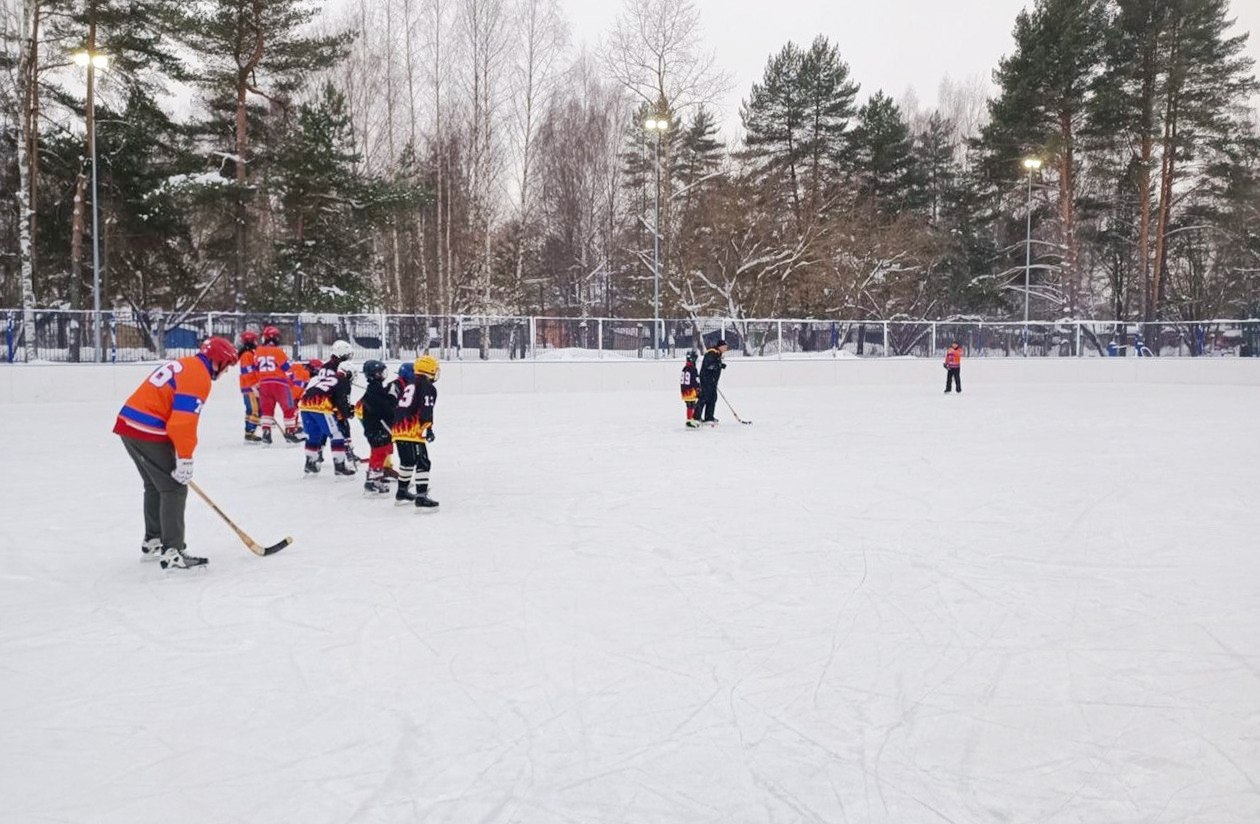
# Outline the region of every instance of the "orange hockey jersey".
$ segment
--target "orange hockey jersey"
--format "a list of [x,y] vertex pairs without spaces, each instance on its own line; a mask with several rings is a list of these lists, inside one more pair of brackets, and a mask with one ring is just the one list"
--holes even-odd
[[306,365],[300,362],[296,362],[292,364],[292,395],[295,401],[300,400],[311,377],[310,372]]
[[211,390],[212,382],[210,360],[203,355],[198,354],[165,363],[157,369],[133,392],[117,415],[114,430],[117,434],[142,440],[172,443],[178,458],[191,458],[197,444],[197,430],[200,411]]
[[242,393],[252,392],[258,383],[258,377],[255,360],[256,354],[255,349],[245,349],[240,352],[238,361],[239,373],[239,385]]
[[259,384],[276,382],[291,386],[292,380],[292,365],[283,349],[276,345],[269,344],[257,347],[254,358]]

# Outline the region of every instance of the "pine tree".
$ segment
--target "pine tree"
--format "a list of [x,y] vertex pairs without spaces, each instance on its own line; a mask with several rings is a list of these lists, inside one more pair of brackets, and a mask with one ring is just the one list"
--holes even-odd
[[[241,305],[250,270],[248,229],[251,223],[248,205],[252,192],[250,166],[256,159],[251,151],[251,129],[260,114],[256,101],[265,100],[273,110],[284,110],[307,77],[336,63],[345,56],[349,35],[311,36],[305,33],[319,9],[303,0],[207,0],[188,13],[188,39],[204,66],[199,82],[210,94],[217,113],[229,116],[233,135],[231,156],[235,182],[234,247],[231,287],[235,304]],[[212,134],[224,124],[209,124]]]
[[1057,180],[1058,239],[1064,253],[1063,273],[1068,310],[1074,314],[1080,305],[1080,274],[1077,230],[1079,153],[1080,133],[1088,109],[1090,89],[1101,68],[1104,25],[1103,0],[1037,0],[1032,12],[1020,12],[1014,29],[1015,51],[1003,59],[994,77],[1001,91],[990,104],[991,119],[983,131],[982,140],[985,150],[985,169],[994,184],[1010,192],[1022,178],[1021,158],[1034,155],[1042,160],[1049,175]]
[[378,298],[369,273],[374,264],[371,242],[372,222],[367,219],[364,205],[378,201],[387,191],[378,181],[361,178],[354,169],[362,160],[353,140],[353,128],[344,96],[328,83],[316,101],[299,107],[294,128],[281,142],[275,161],[275,185],[281,201],[287,230],[278,244],[274,282],[260,275],[250,293],[252,305],[273,309],[357,312],[373,306]]
[[913,153],[909,127],[893,99],[878,91],[860,110],[853,137],[858,197],[878,210],[890,214],[918,207],[921,203],[916,191],[922,191]]
[[919,188],[912,198],[923,206],[932,225],[936,226],[941,222],[948,200],[955,188],[958,171],[956,160],[957,149],[956,126],[938,111],[934,111],[928,118],[921,132],[915,136],[913,153],[915,164],[919,172],[917,183]]
[[849,78],[849,68],[841,59],[837,47],[820,35],[806,52],[790,42],[768,61],[761,83],[755,85],[741,108],[741,119],[746,132],[747,159],[754,165],[758,179],[784,192],[790,199],[798,226],[817,217],[851,166],[851,146],[849,130],[856,111],[854,102],[860,87]]
[[1093,128],[1103,146],[1115,157],[1115,170],[1123,175],[1137,207],[1137,273],[1143,288],[1143,318],[1150,323],[1160,317],[1165,296],[1170,234],[1176,222],[1177,190],[1184,180],[1196,174],[1196,168],[1243,128],[1237,113],[1256,88],[1251,60],[1243,56],[1247,35],[1229,36],[1228,0],[1116,0],[1107,25],[1106,66],[1094,89]]
[[684,221],[697,199],[703,195],[720,167],[725,147],[718,138],[718,126],[714,116],[704,107],[698,110],[685,130],[680,130],[676,149],[672,154],[675,166],[671,177],[676,181],[675,198],[680,199],[679,210]]
[[[100,86],[120,91],[128,112],[134,112],[148,127],[162,130],[149,136],[157,144],[172,146],[181,143],[176,125],[162,115],[156,100],[173,82],[193,79],[178,52],[183,20],[182,4],[168,0],[76,0],[55,19],[50,32],[68,50],[107,55],[108,69],[87,71],[85,97],[82,102],[63,92],[57,96],[85,122],[84,135],[78,155],[81,159],[75,178],[73,201],[75,207],[71,219],[69,302],[72,308],[79,308],[83,284],[84,237],[89,223],[86,216],[91,195],[88,185],[96,109],[103,108]],[[114,283],[108,268],[102,272],[102,293],[108,302]],[[117,148],[105,144],[95,147],[98,158],[108,159]],[[94,130],[97,137],[118,131],[112,127]],[[158,152],[154,157],[155,165],[160,165],[167,152]],[[72,342],[72,356],[76,356],[76,342]],[[58,248],[54,253],[59,257],[65,250]],[[97,194],[112,194],[104,189]]]

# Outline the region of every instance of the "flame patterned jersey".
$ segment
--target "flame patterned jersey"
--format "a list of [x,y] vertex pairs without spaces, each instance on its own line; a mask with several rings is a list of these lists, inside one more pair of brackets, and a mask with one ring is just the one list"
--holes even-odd
[[402,389],[394,415],[392,430],[392,437],[395,442],[412,442],[417,443],[425,441],[428,430],[432,427],[437,396],[437,391],[434,382],[424,375],[417,375],[414,382],[408,383]]
[[698,397],[700,385],[699,378],[694,362],[688,360],[683,369],[680,378],[680,382],[681,396],[683,401],[695,401]]
[[333,358],[308,381],[304,392],[299,402],[299,410],[305,412],[336,413],[344,417],[348,417],[353,414],[353,409],[349,401],[351,383],[349,377],[339,372],[340,361]]

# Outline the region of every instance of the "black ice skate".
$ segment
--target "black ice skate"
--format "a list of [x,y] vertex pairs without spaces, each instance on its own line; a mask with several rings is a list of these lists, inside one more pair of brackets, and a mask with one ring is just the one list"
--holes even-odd
[[410,489],[411,483],[399,481],[395,496],[396,505],[400,506],[404,506],[416,500],[416,496]]
[[415,496],[414,504],[417,511],[432,512],[436,511],[439,506],[439,502],[429,497],[427,493],[421,493]]
[[209,559],[184,554],[184,551],[174,548],[168,547],[163,549],[159,558],[160,565],[163,570],[174,569],[189,569],[206,565]]
[[353,476],[356,474],[356,470],[352,467],[348,466],[344,461],[334,461],[335,476]]
[[391,490],[389,484],[382,479],[368,479],[364,485],[364,489],[365,497],[375,498],[388,494]]
[[246,432],[244,435],[244,442],[248,445],[261,444],[262,440],[256,432]]
[[289,430],[284,432],[284,440],[291,444],[303,443],[305,439],[301,437],[293,430]]
[[694,419],[690,419],[686,421],[686,428],[691,429],[698,429],[702,426],[701,422]]
[[154,560],[158,559],[162,551],[161,538],[151,538],[144,541],[141,547],[142,560]]
[[269,446],[273,443],[271,434],[270,429],[264,429],[262,435],[262,443]]
[[321,469],[320,462],[307,456],[304,467],[304,474],[310,476],[318,474]]

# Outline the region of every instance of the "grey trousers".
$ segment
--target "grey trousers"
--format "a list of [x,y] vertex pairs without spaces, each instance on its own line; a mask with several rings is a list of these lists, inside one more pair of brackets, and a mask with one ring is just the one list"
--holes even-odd
[[173,444],[153,442],[122,436],[123,445],[135,464],[143,481],[144,499],[145,540],[160,538],[164,548],[185,549],[185,510],[188,488],[174,480],[170,474],[175,467],[176,458]]

